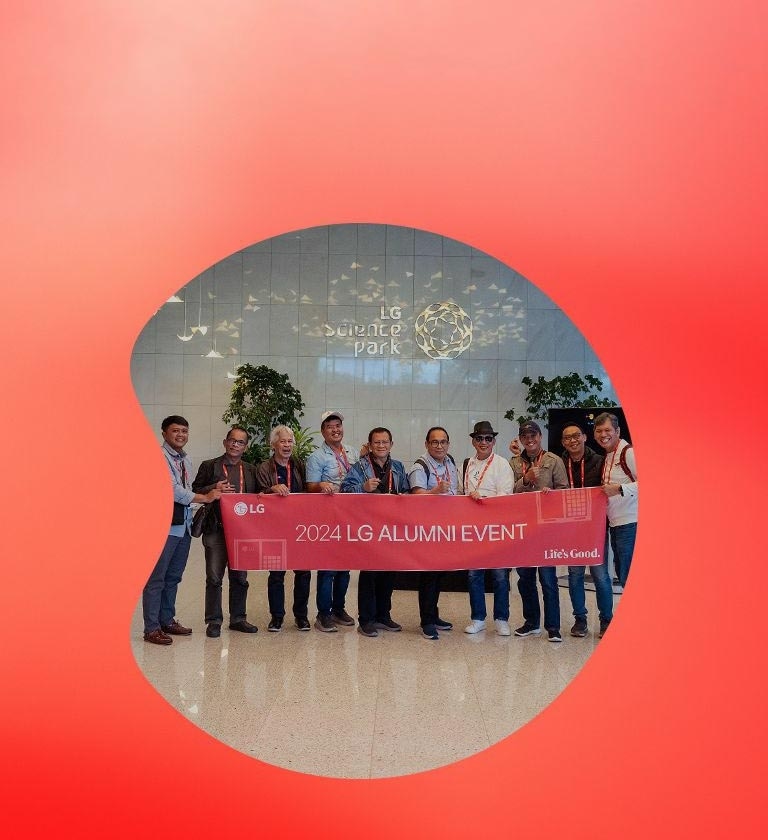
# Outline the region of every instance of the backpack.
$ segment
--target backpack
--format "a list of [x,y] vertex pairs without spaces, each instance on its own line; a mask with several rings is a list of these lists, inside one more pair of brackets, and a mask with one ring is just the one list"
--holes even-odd
[[[419,458],[413,463],[420,464],[424,470],[427,478],[427,483],[429,480],[429,469],[424,459],[423,458]],[[456,466],[454,458],[447,452],[446,456],[451,462],[455,466]],[[469,459],[467,459],[464,464],[464,468],[466,471],[466,464]]]
[[632,482],[636,481],[636,477],[632,473],[626,462],[626,455],[628,450],[632,449],[632,445],[628,444],[621,452],[620,455],[619,464],[622,469]]

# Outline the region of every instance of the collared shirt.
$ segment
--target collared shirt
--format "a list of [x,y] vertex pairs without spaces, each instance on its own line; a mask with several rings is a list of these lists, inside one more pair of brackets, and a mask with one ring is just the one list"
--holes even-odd
[[[331,447],[324,441],[322,445],[309,456],[306,463],[306,481],[314,483],[324,481],[330,482],[338,490],[347,473],[346,467],[343,459],[339,452]],[[350,466],[358,460],[358,455],[342,443],[343,450]]]
[[191,528],[192,513],[190,506],[195,494],[191,488],[193,467],[191,460],[184,450],[177,452],[164,440],[162,447],[172,477],[173,495],[174,502],[185,506],[185,523],[177,525],[170,525],[169,536],[182,537]]
[[442,463],[438,461],[425,452],[420,458],[426,465],[426,471],[422,463],[415,462],[408,472],[408,477],[411,488],[430,490],[435,488],[439,480],[448,480],[450,484],[450,495],[455,495],[461,492],[458,471],[454,462],[447,455]]

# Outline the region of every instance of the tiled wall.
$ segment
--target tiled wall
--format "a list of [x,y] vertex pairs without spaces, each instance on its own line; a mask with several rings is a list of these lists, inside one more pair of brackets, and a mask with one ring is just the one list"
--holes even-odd
[[[552,376],[573,371],[594,374],[604,382],[604,395],[616,398],[606,373],[580,332],[551,299],[511,268],[461,242],[411,228],[365,224],[344,224],[292,232],[254,245],[215,264],[176,293],[181,302],[168,302],[151,318],[134,346],[131,371],[136,394],[154,430],[167,414],[180,413],[190,421],[190,452],[196,462],[220,454],[227,427],[220,418],[228,403],[234,370],[240,363],[265,364],[287,374],[307,405],[301,424],[317,431],[321,412],[332,407],[345,415],[345,441],[356,446],[374,425],[390,427],[394,438],[393,456],[409,463],[422,452],[425,432],[430,425],[443,424],[450,434],[454,458],[472,453],[467,435],[477,419],[489,419],[500,432],[498,447],[504,453],[517,428],[503,417],[507,409],[524,410],[522,376]],[[429,359],[413,340],[413,321],[428,305],[448,300],[458,303],[473,319],[473,339],[470,348],[456,359]],[[399,355],[355,355],[354,339],[327,338],[323,325],[380,323],[380,307],[400,307],[403,332]]]

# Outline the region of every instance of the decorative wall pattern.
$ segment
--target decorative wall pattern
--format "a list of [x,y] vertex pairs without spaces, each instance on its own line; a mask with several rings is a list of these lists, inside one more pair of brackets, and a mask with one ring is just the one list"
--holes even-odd
[[503,417],[508,408],[524,409],[522,376],[552,376],[572,371],[595,374],[604,382],[604,394],[616,398],[607,374],[578,329],[550,299],[521,275],[488,255],[452,239],[412,228],[374,224],[343,224],[296,231],[255,244],[214,264],[171,297],[149,321],[136,342],[131,362],[132,380],[139,400],[159,440],[159,421],[170,413],[182,413],[190,422],[190,451],[196,462],[219,453],[227,425],[221,421],[238,364],[266,364],[288,375],[307,405],[302,424],[316,431],[321,413],[331,407],[345,414],[346,441],[358,445],[373,426],[384,425],[394,433],[393,456],[409,463],[421,453],[426,428],[439,423],[448,429],[456,459],[470,453],[468,434],[477,419],[489,419],[500,432],[498,448],[504,452],[517,428]]

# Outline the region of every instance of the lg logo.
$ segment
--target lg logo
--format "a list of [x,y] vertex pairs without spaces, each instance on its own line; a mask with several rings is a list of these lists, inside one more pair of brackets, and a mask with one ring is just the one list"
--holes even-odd
[[265,508],[263,503],[254,504],[250,504],[240,501],[235,504],[233,508],[234,512],[239,516],[243,516],[249,513],[256,513],[260,514],[265,512]]

